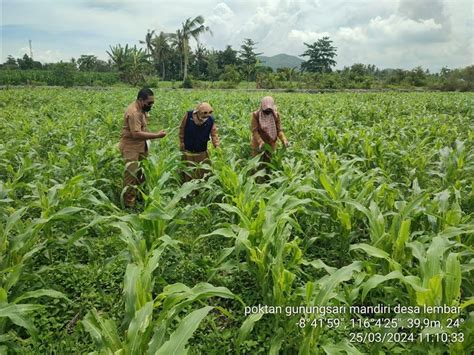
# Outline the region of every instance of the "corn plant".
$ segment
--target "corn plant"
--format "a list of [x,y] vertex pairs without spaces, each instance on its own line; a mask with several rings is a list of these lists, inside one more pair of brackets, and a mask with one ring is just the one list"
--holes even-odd
[[22,219],[27,211],[26,207],[12,213],[0,226],[0,333],[4,334],[0,339],[0,343],[7,343],[11,340],[11,336],[7,335],[8,330],[13,330],[11,324],[25,328],[33,338],[37,341],[38,331],[29,317],[30,314],[42,308],[42,304],[28,303],[22,302],[29,299],[44,297],[61,298],[66,299],[65,295],[60,292],[49,289],[39,289],[28,291],[24,290],[25,278],[31,269],[31,258],[44,247],[44,243],[40,243],[40,230],[44,226],[41,222],[35,221],[35,223],[25,223]]
[[265,301],[280,304],[285,301],[286,295],[290,290],[295,276],[291,269],[298,270],[301,254],[296,240],[291,240],[291,229],[301,230],[292,216],[300,207],[310,201],[290,196],[289,191],[298,192],[298,187],[282,187],[271,194],[268,199],[262,198],[258,200],[249,201],[250,205],[242,205],[242,198],[234,198],[235,204],[221,203],[217,205],[225,211],[234,214],[238,217],[238,224],[233,224],[227,227],[218,229],[211,233],[203,236],[202,238],[219,235],[235,240],[235,246],[226,250],[218,262],[223,262],[231,253],[235,253],[235,257],[239,260],[239,253],[244,252],[246,259],[246,263],[242,265],[250,270],[261,287],[261,295]]
[[[473,110],[471,93],[329,93],[321,94],[273,92],[290,146],[284,149],[279,142],[270,162],[260,165],[260,157],[251,158],[250,113],[257,109],[263,92],[224,92],[213,90],[154,90],[161,107],[150,111],[149,130],[166,129],[167,136],[152,143],[147,160],[141,163],[147,180],[139,189],[136,210],[122,210],[120,198],[124,164],[117,146],[125,109],[137,94],[134,88],[87,89],[9,88],[0,91],[0,206],[0,353],[186,353],[312,353],[469,353],[473,346],[472,292],[473,194]],[[259,304],[301,306],[339,306],[389,304],[461,307],[463,343],[349,343],[350,328],[296,327],[296,321],[324,321],[320,315],[242,314],[242,307]],[[209,145],[210,162],[199,166],[207,170],[205,178],[182,184],[180,175],[188,170],[178,149],[178,127],[184,113],[203,100],[212,104],[222,143],[218,150]],[[447,317],[456,318],[455,314],[430,314],[425,317],[445,325]],[[405,323],[407,315],[387,314],[383,317],[400,317]],[[63,296],[74,302],[65,306]],[[439,332],[434,326],[424,332]]]
[[[463,310],[470,305],[471,301],[461,301],[461,285],[463,274],[460,259],[461,253],[451,251],[455,248],[463,247],[450,239],[460,234],[469,233],[473,231],[450,231],[452,232],[441,233],[433,238],[431,242],[427,245],[417,241],[406,243],[412,251],[413,257],[417,259],[419,265],[418,272],[403,272],[399,270],[393,271],[386,275],[373,275],[363,284],[362,300],[366,299],[369,292],[383,283],[396,279],[400,281],[407,287],[409,304],[423,306],[458,306]],[[455,318],[459,315],[447,312],[439,314],[427,313],[425,317],[438,320],[445,326],[448,318]],[[383,251],[378,250],[378,257],[389,258],[388,254],[383,255]],[[465,271],[466,278],[470,271]],[[402,318],[409,317],[406,315],[401,315]]]
[[[350,290],[344,290],[341,286],[345,282],[349,281],[354,278],[357,273],[361,271],[362,267],[362,263],[357,261],[336,270],[329,268],[322,263],[321,265],[331,273],[323,277],[316,281],[309,281],[301,291],[301,301],[308,306],[330,306],[328,305],[346,306],[350,305],[351,300],[347,300],[345,296],[345,291],[350,294]],[[314,349],[321,340],[321,336],[324,331],[324,327],[314,327],[310,326],[304,328],[301,345],[299,349],[299,354],[316,353]],[[322,342],[326,346],[331,346],[336,345],[327,340]],[[308,318],[309,322],[320,317],[319,315],[315,315],[314,318]],[[357,350],[347,345],[353,351]]]
[[[167,336],[170,327],[178,315],[191,304],[206,298],[214,297],[235,298],[234,294],[225,288],[202,283],[191,289],[183,284],[168,285],[157,297],[153,298],[154,282],[153,274],[157,267],[161,256],[167,246],[175,243],[168,237],[164,237],[160,246],[153,250],[147,252],[142,249],[141,255],[137,257],[140,251],[136,248],[145,245],[135,238],[130,228],[125,238],[130,240],[129,245],[131,254],[136,256],[134,262],[129,263],[126,270],[124,281],[123,295],[125,303],[125,314],[120,327],[112,320],[103,317],[94,309],[88,313],[82,322],[85,329],[89,332],[101,353],[105,354],[119,352],[125,354],[154,354],[185,353],[187,342],[202,320],[214,307],[206,306],[187,314],[181,321],[174,332]],[[161,308],[158,317],[156,308]],[[121,230],[126,230],[124,225]]]

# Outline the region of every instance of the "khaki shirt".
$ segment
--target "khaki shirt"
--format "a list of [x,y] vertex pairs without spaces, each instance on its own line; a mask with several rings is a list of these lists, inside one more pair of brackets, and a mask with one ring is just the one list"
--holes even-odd
[[146,141],[142,139],[133,138],[131,132],[136,132],[143,131],[148,132],[147,124],[148,122],[148,114],[143,112],[139,109],[136,100],[127,107],[125,112],[119,147],[121,151],[133,151],[139,153],[144,153],[146,150]]

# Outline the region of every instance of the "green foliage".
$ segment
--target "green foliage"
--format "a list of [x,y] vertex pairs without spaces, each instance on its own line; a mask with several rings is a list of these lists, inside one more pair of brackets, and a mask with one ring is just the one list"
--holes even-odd
[[68,85],[81,86],[111,86],[121,82],[118,73],[112,72],[80,72],[75,70],[67,69],[66,70],[68,76],[66,81],[62,76],[61,72],[65,70],[60,68],[60,64],[56,64],[54,70],[0,70],[0,85],[37,85],[41,86],[45,85],[58,86],[64,86],[67,81]]
[[110,62],[106,62],[102,60],[99,60],[96,56],[92,55],[81,55],[77,60],[77,66],[79,71],[94,72],[107,72],[112,70],[110,64]]
[[241,77],[235,65],[226,65],[224,71],[221,76],[220,79],[226,82],[228,86],[228,88],[234,88],[238,85],[241,80]]
[[275,75],[271,72],[267,73],[258,73],[256,77],[256,88],[259,89],[274,89],[278,87],[277,76]]
[[[21,70],[42,69],[42,65],[39,61],[35,61],[26,54],[21,58],[18,58],[17,60],[18,68]],[[7,61],[7,65],[9,63],[8,59]],[[10,62],[11,64],[11,60],[10,58]]]
[[56,83],[61,86],[68,87],[72,86],[74,83],[74,75],[75,67],[70,63],[58,63],[53,70],[52,75],[52,80]]
[[[328,93],[322,94],[274,93],[289,146],[284,150],[279,142],[269,162],[261,164],[259,156],[251,158],[249,123],[251,112],[258,108],[263,93],[201,90],[157,90],[161,110],[151,110],[150,129],[166,129],[168,136],[152,143],[148,159],[141,164],[147,181],[139,190],[140,203],[134,212],[119,208],[124,164],[116,147],[125,108],[135,97],[136,89],[87,90],[55,88],[4,89],[0,91],[0,127],[3,133],[0,143],[0,353],[186,353],[375,353],[470,353],[473,339],[472,295],[473,192],[474,162],[472,124],[472,93]],[[453,312],[419,315],[445,327],[428,327],[423,333],[463,332],[465,342],[350,342],[350,318],[367,319],[369,315],[341,314],[344,327],[312,326],[312,322],[326,321],[333,316],[314,313],[292,314],[244,314],[244,308],[261,304],[280,306],[314,306],[347,307],[354,305],[450,306],[462,309],[459,315]],[[223,145],[218,149],[209,148],[211,164],[206,164],[207,177],[182,184],[179,176],[185,167],[176,143],[182,112],[204,98],[213,105]],[[294,74],[300,83],[332,80],[337,87],[336,73],[304,74],[282,71],[272,74],[277,82]],[[374,68],[355,66],[348,68],[342,79],[360,83]],[[405,324],[416,315],[390,313],[373,317],[398,318]],[[378,333],[385,330],[370,324],[359,332]],[[465,319],[458,328],[447,328],[449,319]],[[400,327],[386,331],[421,333]]]
[[308,48],[301,56],[305,57],[309,57],[309,59],[301,64],[301,69],[304,71],[322,73],[332,72],[331,66],[332,67],[336,65],[334,58],[337,56],[336,52],[337,48],[332,46],[332,42],[329,37],[323,37],[312,44],[303,43]]
[[256,53],[255,50],[256,42],[249,38],[245,38],[241,46],[241,50],[239,52],[242,68],[245,75],[247,79],[247,81],[251,81],[251,77],[255,72],[258,61],[256,57],[264,53]]
[[148,62],[149,54],[147,54],[141,49],[137,49],[137,47],[128,47],[128,43],[124,48],[120,45],[114,46],[115,47],[110,46],[110,51],[107,51],[107,53],[119,72],[122,80],[133,86],[136,86],[145,82],[145,74],[150,70],[150,63]]
[[188,89],[193,88],[193,82],[190,76],[187,76],[183,81],[182,86],[183,88],[187,88]]

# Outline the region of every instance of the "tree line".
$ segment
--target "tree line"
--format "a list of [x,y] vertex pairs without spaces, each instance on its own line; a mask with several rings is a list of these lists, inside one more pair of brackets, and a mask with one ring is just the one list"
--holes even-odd
[[[323,37],[312,43],[304,43],[306,50],[300,56],[306,59],[299,68],[279,68],[275,71],[257,58],[263,53],[256,52],[256,42],[249,38],[244,39],[239,49],[235,49],[228,44],[223,51],[207,48],[198,41],[201,35],[212,32],[201,15],[194,18],[187,18],[174,33],[157,32],[148,29],[144,39],[140,41],[144,48],[119,44],[110,46],[106,52],[109,58],[105,62],[94,55],[81,55],[78,59],[72,58],[69,62],[49,63],[43,64],[26,55],[16,59],[10,55],[0,68],[0,84],[16,84],[33,77],[39,82],[54,83],[57,77],[60,85],[110,85],[120,81],[134,86],[147,84],[158,87],[159,81],[181,82],[182,87],[202,86],[204,82],[222,82],[224,87],[235,87],[242,81],[255,82],[255,88],[265,88],[304,89],[308,88],[335,89],[349,88],[364,89],[387,87],[426,87],[443,90],[474,90],[474,66],[452,70],[444,66],[439,73],[432,73],[418,66],[412,70],[396,69],[380,69],[372,65],[357,63],[339,70],[332,70],[336,64],[337,49],[329,37]],[[28,74],[22,75],[17,73],[11,74],[15,70],[27,70]],[[42,75],[37,71],[47,71],[57,74],[46,76]],[[193,50],[190,45],[191,38],[195,40],[197,44]],[[95,73],[87,76],[80,73]]]

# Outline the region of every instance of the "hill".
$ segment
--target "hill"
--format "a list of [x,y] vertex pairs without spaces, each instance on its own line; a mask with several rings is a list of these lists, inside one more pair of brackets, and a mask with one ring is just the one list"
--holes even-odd
[[286,54],[279,54],[274,56],[268,57],[270,56],[258,56],[258,60],[259,59],[263,65],[271,67],[275,70],[282,67],[296,67],[299,69],[301,64],[303,60],[297,57]]

